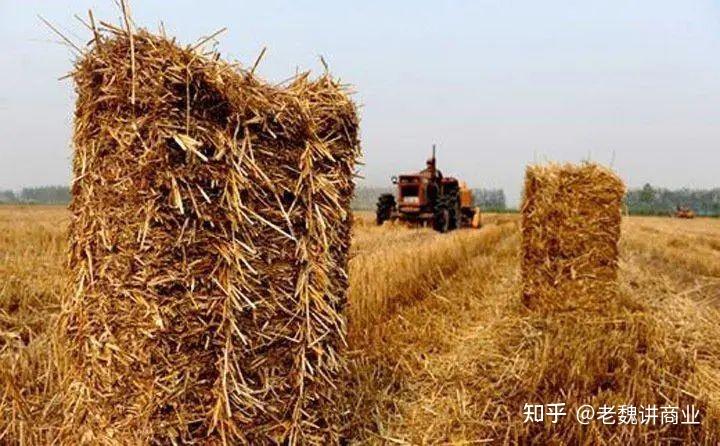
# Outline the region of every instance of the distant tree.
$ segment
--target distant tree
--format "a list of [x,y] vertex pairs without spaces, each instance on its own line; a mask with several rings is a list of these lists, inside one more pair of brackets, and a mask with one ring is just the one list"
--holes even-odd
[[0,204],[8,204],[15,203],[17,202],[17,198],[15,194],[12,190],[3,190],[1,191],[0,192]]
[[720,189],[698,190],[686,189],[672,190],[660,188],[653,188],[647,184],[642,188],[629,190],[625,198],[626,206],[631,214],[652,215],[666,215],[674,212],[677,206],[687,206],[699,215],[720,215]]
[[351,205],[354,210],[374,210],[379,196],[386,193],[395,193],[395,189],[392,187],[370,187],[365,186],[361,187],[356,187],[355,194]]
[[27,203],[50,204],[67,204],[70,200],[70,189],[65,186],[44,186],[40,187],[23,188],[20,194],[20,200]]
[[646,183],[643,187],[640,194],[640,201],[644,202],[645,203],[651,203],[653,200],[655,196],[655,192],[652,187],[649,183]]
[[506,210],[506,198],[503,189],[474,189],[473,193],[475,201],[475,205],[479,206],[484,210],[490,211],[491,210]]

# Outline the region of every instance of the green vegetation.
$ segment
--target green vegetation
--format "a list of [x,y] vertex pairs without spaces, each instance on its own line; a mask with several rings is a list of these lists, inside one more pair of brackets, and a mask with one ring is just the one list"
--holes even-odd
[[[677,206],[689,207],[699,216],[720,216],[720,188],[710,189],[687,189],[671,190],[664,188],[654,187],[646,183],[642,188],[629,190],[625,198],[625,204],[629,213],[633,215],[668,215],[674,213]],[[70,199],[70,189],[65,186],[43,186],[24,188],[17,192],[10,190],[0,190],[0,204],[67,204]],[[518,211],[507,206],[505,195],[503,189],[487,189],[477,188],[473,190],[476,204],[480,206],[484,212],[496,212],[501,213]],[[361,210],[374,210],[377,199],[382,193],[394,193],[395,189],[391,187],[357,187],[352,209]]]
[[646,183],[643,188],[629,190],[625,199],[625,203],[630,214],[637,215],[666,215],[674,213],[678,206],[688,207],[698,215],[705,216],[720,216],[720,188],[706,190],[698,189],[688,189],[672,190],[654,187]]
[[44,186],[40,187],[32,187],[24,188],[18,193],[11,190],[0,191],[0,204],[67,204],[70,200],[70,191],[68,187],[64,186]]

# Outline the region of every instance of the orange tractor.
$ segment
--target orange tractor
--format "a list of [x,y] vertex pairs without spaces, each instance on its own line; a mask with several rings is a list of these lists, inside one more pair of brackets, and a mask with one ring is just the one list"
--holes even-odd
[[675,218],[693,219],[695,216],[695,212],[691,209],[689,207],[681,206],[676,206]]
[[400,221],[416,225],[427,226],[431,225],[437,231],[444,232],[463,227],[479,228],[481,224],[481,216],[479,207],[474,207],[472,191],[463,183],[452,177],[444,177],[441,171],[436,168],[435,148],[433,144],[433,155],[426,163],[426,168],[418,173],[401,175],[392,179],[393,184],[397,185],[397,195],[391,194],[383,194],[378,198],[376,213],[376,221],[379,226],[386,221]]

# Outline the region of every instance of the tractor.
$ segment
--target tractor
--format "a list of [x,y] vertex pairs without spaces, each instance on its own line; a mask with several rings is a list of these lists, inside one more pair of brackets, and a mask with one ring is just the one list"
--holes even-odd
[[695,216],[695,212],[691,209],[689,207],[683,206],[678,205],[677,207],[676,205],[676,210],[674,216],[677,218],[689,219],[693,219]]
[[472,192],[466,185],[451,177],[444,177],[441,172],[436,166],[435,145],[433,145],[431,158],[427,160],[425,169],[417,173],[411,174],[403,174],[392,178],[392,182],[397,186],[397,194],[383,194],[378,198],[376,213],[376,221],[379,226],[388,221],[399,221],[414,225],[425,226],[431,226],[437,231],[443,233],[462,227],[480,227],[480,209],[473,206],[473,197]]

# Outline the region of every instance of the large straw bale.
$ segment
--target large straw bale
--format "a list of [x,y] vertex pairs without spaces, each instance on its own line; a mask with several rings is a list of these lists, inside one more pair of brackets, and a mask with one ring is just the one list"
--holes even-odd
[[532,165],[527,168],[522,213],[522,261],[523,297],[525,304],[534,308],[567,309],[586,304],[598,304],[598,298],[607,297],[606,292],[613,290],[610,286],[617,278],[621,216],[621,205],[625,190],[623,182],[610,170],[594,163],[584,163],[580,165],[564,164]]
[[64,429],[66,441],[96,444],[192,444],[338,443],[340,427],[335,385],[345,366],[340,351],[344,345],[348,250],[355,161],[359,155],[358,117],[344,87],[326,74],[315,81],[303,73],[281,87],[268,85],[251,74],[210,55],[143,30],[133,33],[107,25],[97,33],[93,47],[78,62],[73,74],[78,95],[75,115],[72,216],[69,257],[76,292],[66,300],[64,322],[75,365]]

